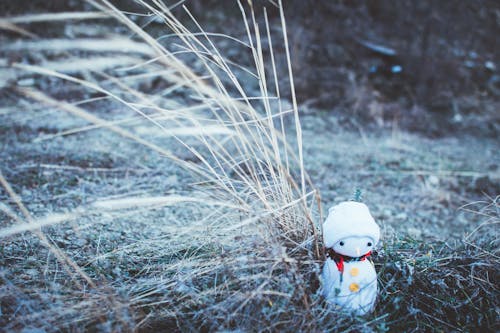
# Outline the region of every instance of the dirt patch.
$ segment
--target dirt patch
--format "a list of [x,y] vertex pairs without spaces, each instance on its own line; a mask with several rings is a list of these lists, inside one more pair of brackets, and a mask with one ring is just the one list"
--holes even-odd
[[296,74],[298,78],[298,94],[304,102],[321,108],[336,109],[341,114],[346,114],[379,123],[398,121],[404,128],[434,135],[445,135],[467,130],[494,136],[498,134],[499,122],[496,110],[498,106],[498,65],[500,61],[494,31],[498,30],[498,5],[491,1],[472,1],[465,4],[455,1],[448,2],[422,1],[417,3],[410,1],[376,1],[352,3],[330,2],[310,3],[297,1],[289,8],[290,34]]

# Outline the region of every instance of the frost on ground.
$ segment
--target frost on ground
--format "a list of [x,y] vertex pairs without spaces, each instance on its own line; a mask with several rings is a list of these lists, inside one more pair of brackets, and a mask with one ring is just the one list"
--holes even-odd
[[[273,174],[283,171],[269,166],[263,158],[250,165],[233,145],[235,124],[214,120],[201,99],[185,82],[174,82],[172,71],[146,61],[154,54],[146,43],[110,35],[124,31],[109,24],[59,21],[50,23],[49,37],[34,41],[8,35],[0,37],[10,46],[1,50],[0,85],[0,169],[4,185],[0,191],[0,326],[12,331],[37,328],[41,331],[124,331],[156,329],[174,329],[186,331],[235,329],[316,331],[328,328],[374,331],[432,328],[455,329],[478,327],[493,331],[498,308],[498,291],[493,282],[498,280],[498,247],[497,240],[499,177],[498,143],[495,139],[466,135],[431,139],[393,127],[390,131],[363,126],[354,129],[340,124],[335,114],[299,105],[302,128],[304,164],[312,182],[320,191],[323,209],[350,198],[358,187],[383,232],[382,243],[375,259],[382,292],[375,312],[371,318],[340,316],[324,305],[318,291],[318,274],[322,261],[315,248],[315,232],[320,233],[321,213],[311,208],[311,222],[293,205],[279,209],[272,205],[281,198],[281,184],[269,184]],[[227,200],[220,186],[214,190],[215,179],[208,181],[179,166],[199,166],[204,162],[190,147],[206,155],[226,149],[238,162],[218,165],[221,170],[230,170],[221,183],[240,195],[241,201]],[[283,100],[280,106],[290,147],[298,146],[292,103]],[[249,96],[260,96],[259,81],[247,71],[235,69]],[[192,70],[202,72],[204,58],[182,57]],[[73,76],[80,84],[63,79],[40,73],[40,68]],[[195,136],[214,138],[217,149],[203,148]],[[234,42],[220,39],[221,55],[235,51]],[[143,106],[150,101],[172,112],[160,114]],[[300,180],[300,171],[290,155],[291,177]],[[244,113],[241,122],[255,124],[262,121]],[[261,192],[248,190],[254,183],[264,184]],[[315,207],[315,198],[306,195],[308,207]],[[253,59],[249,51],[240,56],[243,62]],[[187,50],[165,42],[180,54]],[[120,98],[134,101],[125,105],[117,102]],[[140,117],[132,108],[148,111]],[[154,23],[153,32],[162,30]],[[228,184],[224,179],[239,180]]]

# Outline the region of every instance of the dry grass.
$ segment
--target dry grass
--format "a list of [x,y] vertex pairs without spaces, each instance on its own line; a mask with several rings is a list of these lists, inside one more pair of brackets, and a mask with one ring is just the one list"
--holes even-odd
[[[78,84],[82,89],[99,92],[111,103],[121,108],[124,115],[133,113],[137,116],[108,120],[85,108],[87,102],[71,103],[54,98],[37,89],[17,88],[18,93],[43,105],[67,112],[88,122],[90,126],[74,128],[59,135],[64,135],[102,128],[150,149],[195,174],[203,193],[180,196],[131,197],[102,200],[66,213],[34,219],[14,192],[7,191],[24,214],[22,218],[5,205],[4,211],[19,223],[3,229],[2,234],[15,242],[15,234],[30,230],[39,235],[49,252],[43,251],[44,255],[57,254],[57,264],[62,266],[75,283],[66,285],[56,278],[60,292],[50,291],[60,301],[50,305],[39,299],[36,312],[24,313],[8,323],[12,329],[32,324],[73,329],[77,327],[108,327],[112,330],[137,330],[158,324],[187,329],[203,326],[209,328],[236,326],[251,327],[258,321],[258,327],[271,328],[277,313],[267,310],[289,302],[308,308],[312,305],[310,283],[303,278],[314,273],[313,267],[320,254],[316,227],[313,223],[312,208],[317,201],[315,189],[308,185],[303,163],[300,121],[295,100],[291,110],[283,110],[269,29],[266,23],[267,45],[262,45],[261,33],[252,9],[249,22],[243,5],[241,11],[249,35],[245,50],[254,59],[254,69],[244,69],[259,88],[259,96],[249,95],[235,73],[243,68],[227,62],[193,17],[200,31],[194,34],[180,23],[161,1],[141,4],[170,29],[178,41],[177,51],[169,50],[107,1],[90,2],[106,16],[113,16],[137,36],[137,41],[121,37],[102,40],[43,40],[23,41],[10,45],[7,51],[20,50],[62,52],[80,50],[96,52],[120,52],[127,49],[141,56],[131,68],[129,59],[100,57],[96,67],[90,67],[91,61],[66,57],[37,65],[13,64],[14,68],[54,77]],[[60,249],[44,236],[62,223],[81,223],[82,219],[106,219],[113,221],[127,212],[137,217],[137,212],[174,205],[184,207],[187,201],[210,215],[210,219],[190,220],[162,229],[164,234],[159,240],[145,240],[117,246],[114,250],[94,258]],[[140,262],[134,262],[135,277],[122,281],[100,267],[103,260],[113,262],[116,255],[134,261],[156,261],[140,270]],[[137,89],[137,81],[149,81],[156,73],[176,87],[159,96],[151,96]],[[194,157],[191,162],[178,157],[170,150],[173,145],[187,151]],[[155,131],[164,139],[162,143],[146,138],[139,125],[149,127],[148,134]],[[101,71],[118,65],[124,66],[117,77]],[[257,307],[270,313],[266,319],[249,315]],[[173,95],[180,89],[192,97],[181,100]],[[17,23],[29,21],[30,17],[17,17],[5,22]],[[272,73],[266,72],[266,61],[272,62]],[[87,73],[87,78],[62,73]],[[198,64],[196,73],[186,61]],[[272,57],[264,60],[263,47]],[[297,281],[304,286],[292,292]],[[289,135],[294,135],[295,146],[290,144]],[[32,285],[30,295],[41,287]],[[285,21],[283,17],[283,35],[286,41]],[[292,131],[285,129],[285,124],[293,126]],[[290,73],[291,87],[293,92],[293,77]],[[284,119],[289,113],[294,119]],[[131,270],[129,265],[119,270]]]
[[[439,243],[418,245],[408,239],[388,241],[381,253],[379,267],[383,292],[377,312],[367,319],[340,315],[325,305],[318,292],[318,275],[322,259],[319,223],[322,219],[319,195],[304,169],[301,127],[293,81],[284,14],[280,9],[284,53],[275,53],[270,25],[265,12],[259,22],[251,3],[240,6],[248,40],[237,40],[226,35],[206,33],[186,8],[192,28],[186,28],[161,1],[139,1],[152,18],[163,22],[173,41],[166,45],[106,0],[90,1],[102,14],[90,13],[89,17],[113,17],[127,28],[131,36],[114,36],[100,40],[24,40],[8,47],[40,52],[56,47],[57,59],[29,65],[21,63],[12,64],[19,76],[27,72],[64,81],[82,99],[69,101],[36,88],[15,87],[17,96],[52,110],[55,123],[66,114],[84,123],[33,140],[37,142],[63,140],[101,129],[111,133],[109,145],[125,140],[128,154],[154,155],[187,172],[183,194],[164,194],[161,183],[145,192],[134,193],[132,185],[113,195],[93,195],[91,203],[75,204],[35,217],[14,187],[15,180],[0,175],[0,180],[10,200],[0,206],[4,219],[0,230],[2,259],[1,282],[1,326],[11,330],[35,327],[50,331],[145,331],[154,330],[208,331],[241,329],[247,331],[320,331],[324,330],[373,331],[451,328],[445,321],[450,311],[456,314],[452,329],[466,331],[478,325],[486,330],[494,327],[498,306],[493,275],[497,274],[498,253],[484,238],[451,248]],[[253,62],[237,64],[224,58],[213,39],[217,37],[233,42]],[[446,291],[440,281],[455,291],[479,288],[479,293],[465,293],[452,299],[439,299]],[[160,77],[169,86],[153,94],[141,87]],[[12,24],[51,18],[46,15],[0,21]],[[285,88],[292,93],[291,109],[281,97]],[[286,61],[289,73],[278,73],[276,61]],[[498,220],[498,198],[487,212]],[[289,75],[289,87],[281,87],[277,75]],[[434,314],[429,302],[438,301],[443,312]],[[124,50],[134,51],[135,57],[111,56]],[[100,173],[103,169],[90,167],[82,169]],[[82,51],[93,51],[90,61]],[[481,274],[472,275],[477,266]],[[74,18],[87,18],[81,13]]]

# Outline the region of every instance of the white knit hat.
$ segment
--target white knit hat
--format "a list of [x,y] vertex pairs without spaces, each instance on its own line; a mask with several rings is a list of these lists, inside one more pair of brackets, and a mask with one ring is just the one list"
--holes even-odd
[[368,237],[372,238],[374,246],[379,241],[380,235],[380,231],[379,227],[375,222],[367,206],[363,203],[352,201],[347,201],[334,206],[329,209],[329,214],[323,225],[323,234],[325,247],[330,248],[334,246],[337,242],[346,237]]

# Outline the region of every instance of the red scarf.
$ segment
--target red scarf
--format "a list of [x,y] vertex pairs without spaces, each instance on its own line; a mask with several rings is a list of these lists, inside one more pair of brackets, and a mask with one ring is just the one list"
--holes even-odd
[[339,254],[340,253],[335,252],[332,248],[328,248],[327,251],[327,257],[331,258],[336,264],[338,270],[341,274],[342,275],[344,271],[344,262],[359,261],[363,261],[368,257],[371,255],[371,251],[359,257],[351,257]]

